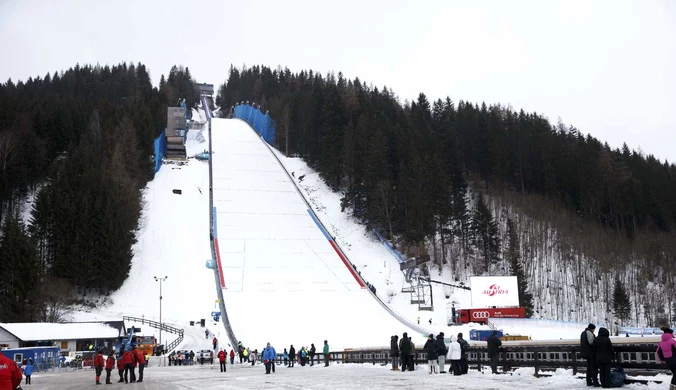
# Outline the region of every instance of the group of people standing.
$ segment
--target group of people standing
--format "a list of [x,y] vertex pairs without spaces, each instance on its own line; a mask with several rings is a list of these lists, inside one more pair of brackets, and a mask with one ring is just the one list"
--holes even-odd
[[[293,367],[296,361],[302,366],[309,364],[310,366],[314,366],[314,358],[316,355],[316,348],[313,342],[309,348],[304,346],[297,352],[294,346],[290,345],[288,353],[285,347],[282,357],[285,365],[289,368]],[[329,348],[328,341],[324,339],[323,351],[325,367],[329,367]]]
[[[610,337],[610,333],[607,328],[601,327],[598,332],[598,337],[594,334],[596,326],[590,323],[580,336],[581,357],[587,360],[586,382],[588,386],[607,388],[612,387],[611,380],[611,364],[615,359],[615,355]],[[667,327],[661,327],[663,333],[659,344],[656,351],[657,359],[660,363],[667,364],[672,373],[672,377],[670,385],[670,390],[676,390],[676,342],[672,329]]]
[[[96,385],[101,385],[100,378],[104,369],[106,372],[105,384],[112,384],[111,379],[111,372],[117,366],[119,377],[118,383],[128,383],[143,382],[144,369],[147,365],[148,361],[148,356],[142,350],[133,345],[131,349],[127,349],[121,356],[116,356],[114,352],[110,353],[104,362],[103,350],[98,350],[94,357],[94,364]],[[137,380],[135,372],[137,366],[139,373]]]
[[[469,349],[469,345],[460,332],[455,339],[452,335],[448,347],[444,339],[445,335],[442,331],[435,338],[433,334],[430,334],[423,348],[428,360],[428,364],[429,374],[447,373],[445,372],[446,359],[450,360],[449,373],[456,375],[466,374],[468,372],[467,353]],[[398,335],[391,336],[390,353],[392,360],[392,371],[399,371],[399,365],[402,372],[415,370],[414,363],[416,351],[415,346],[408,334],[405,332],[400,340]]]

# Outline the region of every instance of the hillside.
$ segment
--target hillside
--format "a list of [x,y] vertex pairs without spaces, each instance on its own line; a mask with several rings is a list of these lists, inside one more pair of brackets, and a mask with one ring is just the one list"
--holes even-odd
[[[610,323],[654,325],[669,321],[673,304],[662,291],[676,287],[676,280],[667,270],[674,263],[676,204],[670,194],[676,187],[676,167],[626,147],[616,150],[564,123],[552,124],[540,114],[513,110],[507,106],[478,104],[447,99],[429,102],[423,93],[414,101],[401,104],[392,90],[375,88],[357,79],[348,81],[339,74],[320,75],[311,71],[295,72],[256,66],[246,69],[231,68],[228,80],[221,86],[217,102],[226,107],[247,99],[263,106],[277,122],[275,145],[284,155],[301,157],[340,199],[340,208],[359,224],[380,229],[406,256],[430,256],[429,270],[457,283],[472,275],[500,275],[518,273],[524,286],[522,305],[530,305],[525,293],[531,293],[533,317],[581,321],[591,320]],[[617,290],[630,298],[616,317],[613,296]]]

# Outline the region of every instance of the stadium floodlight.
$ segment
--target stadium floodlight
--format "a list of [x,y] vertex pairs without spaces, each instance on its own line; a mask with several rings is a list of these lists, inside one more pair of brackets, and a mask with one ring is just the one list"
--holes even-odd
[[162,282],[167,280],[168,276],[160,277],[154,276],[154,280],[160,282],[160,286],[159,305],[160,309],[159,320],[160,324],[159,337],[159,344],[162,345]]

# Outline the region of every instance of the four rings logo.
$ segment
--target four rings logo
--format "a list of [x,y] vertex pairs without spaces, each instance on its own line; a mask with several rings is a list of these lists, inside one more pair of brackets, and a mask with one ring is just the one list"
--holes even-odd
[[492,285],[488,288],[481,293],[489,296],[502,295],[508,294],[508,290],[504,289],[501,289],[499,285],[495,284]]
[[472,312],[472,317],[475,319],[486,319],[490,317],[490,313],[487,311],[476,311]]

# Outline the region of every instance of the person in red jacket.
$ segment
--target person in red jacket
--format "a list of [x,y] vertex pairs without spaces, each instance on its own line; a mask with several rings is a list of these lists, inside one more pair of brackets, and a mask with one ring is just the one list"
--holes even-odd
[[123,359],[121,354],[117,359],[117,367],[119,376],[119,380],[118,383],[120,383],[124,382],[124,368],[125,370]]
[[105,368],[106,372],[106,384],[112,384],[111,379],[110,381],[111,372],[115,365],[115,360],[114,353],[111,352],[106,360]]
[[216,349],[218,342],[217,338],[215,336],[212,341],[214,351],[215,349],[216,351]]
[[100,377],[104,367],[104,361],[102,353],[100,350],[96,352],[94,359],[94,364],[96,379],[96,383],[97,385],[101,384],[100,381]]
[[222,347],[217,355],[220,365],[220,371],[222,372],[226,372],[226,354],[223,350]]
[[125,369],[124,375],[124,379],[125,383],[129,383],[130,380],[132,384],[136,381],[134,366],[134,359],[135,361],[134,354],[129,349],[124,352],[123,357],[123,361]]
[[233,364],[234,366],[234,362],[235,354],[234,349],[231,349],[230,356],[230,360],[232,365]]
[[20,386],[23,378],[21,371],[17,365],[13,360],[6,357],[0,352],[0,390],[13,390]]
[[142,382],[143,380],[143,375],[145,364],[145,356],[144,352],[140,349],[137,348],[133,350],[136,359],[135,359],[138,364],[139,369],[139,373],[138,380],[135,382]]

